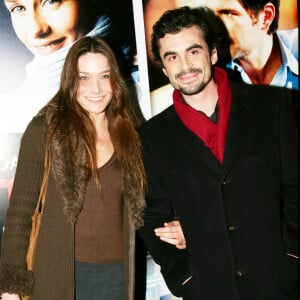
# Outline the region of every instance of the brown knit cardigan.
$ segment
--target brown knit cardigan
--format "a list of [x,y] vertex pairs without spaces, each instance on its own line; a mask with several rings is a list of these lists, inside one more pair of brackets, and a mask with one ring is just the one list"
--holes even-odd
[[[83,204],[88,176],[87,169],[80,167],[75,167],[65,148],[63,136],[56,136],[52,150],[53,154],[47,192],[45,209],[38,243],[33,272],[27,271],[25,260],[31,226],[31,219],[38,196],[43,174],[43,167],[45,152],[45,135],[47,126],[44,115],[38,115],[29,124],[22,138],[14,184],[7,213],[1,253],[0,272],[0,292],[17,293],[21,295],[31,294],[31,300],[51,300],[55,299],[74,300],[74,225]],[[135,229],[141,223],[142,213],[145,203],[140,190],[132,191],[129,178],[125,173],[123,185],[123,191],[124,199],[123,222],[125,277],[125,287],[127,287],[127,300],[134,300],[134,285]],[[77,154],[83,155],[79,144]]]

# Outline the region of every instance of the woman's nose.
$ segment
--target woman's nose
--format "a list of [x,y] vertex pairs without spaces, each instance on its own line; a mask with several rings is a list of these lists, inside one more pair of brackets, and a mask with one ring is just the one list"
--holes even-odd
[[45,37],[51,33],[51,27],[47,20],[46,16],[43,14],[37,9],[34,9],[32,13],[30,25],[28,26],[32,31],[34,38],[41,38]]
[[98,79],[97,80],[96,78],[92,80],[90,86],[90,91],[94,93],[100,93],[101,91],[101,84]]

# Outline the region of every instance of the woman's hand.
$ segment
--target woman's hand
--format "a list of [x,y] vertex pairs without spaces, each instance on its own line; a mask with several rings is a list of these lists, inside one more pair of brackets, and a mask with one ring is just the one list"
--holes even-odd
[[3,300],[20,300],[20,296],[18,294],[2,293],[2,294],[0,299]]
[[164,227],[156,228],[155,231],[156,236],[157,236],[163,241],[176,246],[176,248],[181,249],[185,249],[186,247],[186,243],[184,235],[179,221],[171,221],[173,222],[168,222],[164,223]]

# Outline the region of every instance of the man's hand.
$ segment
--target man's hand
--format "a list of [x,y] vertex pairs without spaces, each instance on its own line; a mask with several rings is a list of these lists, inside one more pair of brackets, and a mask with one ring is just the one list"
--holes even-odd
[[155,231],[156,236],[157,236],[163,241],[176,246],[176,248],[181,249],[185,249],[186,247],[186,243],[184,235],[179,221],[171,221],[173,222],[168,222],[164,223],[164,227],[156,228]]

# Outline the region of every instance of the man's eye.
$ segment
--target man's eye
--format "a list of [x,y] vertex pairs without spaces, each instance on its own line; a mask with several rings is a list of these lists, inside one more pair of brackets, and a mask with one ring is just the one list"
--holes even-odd
[[228,10],[221,10],[216,13],[220,16],[224,16],[231,17],[234,15],[232,11]]
[[174,55],[170,56],[168,58],[169,61],[173,61],[176,60],[177,57]]
[[62,1],[58,0],[48,0],[47,2],[50,4],[54,4]]
[[192,50],[191,49],[190,54],[195,55],[199,53],[199,50]]

